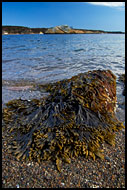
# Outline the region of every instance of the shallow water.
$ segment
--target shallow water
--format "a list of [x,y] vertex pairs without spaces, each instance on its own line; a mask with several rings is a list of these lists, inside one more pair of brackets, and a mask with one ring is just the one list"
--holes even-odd
[[54,81],[61,80],[65,78],[69,78],[76,74],[90,70],[99,69],[109,69],[117,75],[120,73],[124,73],[125,67],[125,35],[121,34],[82,34],[74,35],[76,34],[64,35],[42,35],[37,34],[33,35],[2,35],[2,76],[3,80],[16,80],[23,79],[35,81],[40,82]]
[[123,95],[122,97],[123,84],[118,81],[119,74],[125,73],[125,35],[121,34],[78,34],[58,35],[60,34],[52,35],[42,35],[36,34],[32,35],[3,35],[2,39],[2,100],[3,104],[7,102],[12,99],[19,98],[25,99],[40,98],[45,94],[38,91],[29,89],[17,91],[13,91],[6,88],[9,86],[31,85],[31,83],[44,83],[58,81],[66,78],[70,78],[75,75],[79,73],[86,72],[90,70],[101,69],[110,69],[117,77],[117,91],[118,107],[118,111],[124,115],[125,101]]

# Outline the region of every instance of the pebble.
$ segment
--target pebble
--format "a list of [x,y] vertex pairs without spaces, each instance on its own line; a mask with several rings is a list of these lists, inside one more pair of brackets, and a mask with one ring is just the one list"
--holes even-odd
[[97,185],[93,185],[92,188],[99,188],[99,186]]
[[107,156],[105,156],[105,158],[109,163],[111,161],[109,157]]
[[19,188],[19,184],[17,184],[16,187]]

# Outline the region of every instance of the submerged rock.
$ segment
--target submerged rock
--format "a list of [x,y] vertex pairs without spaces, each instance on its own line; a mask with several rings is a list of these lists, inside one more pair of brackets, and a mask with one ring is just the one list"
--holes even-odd
[[123,82],[125,85],[125,74],[121,74],[119,77],[119,80]]
[[102,153],[101,146],[104,141],[112,145],[115,145],[115,132],[123,128],[124,127],[123,123],[119,122],[114,113],[116,105],[116,76],[109,70],[95,70],[80,74],[71,78],[53,83],[38,86],[39,90],[44,89],[51,94],[44,98],[38,100],[34,99],[30,101],[20,99],[11,101],[6,104],[7,107],[3,109],[3,129],[8,131],[10,140],[9,152],[14,154],[18,160],[21,159],[28,159],[38,161],[39,163],[44,160],[51,160],[55,161],[58,169],[60,172],[62,161],[69,163],[71,162],[71,158],[81,155],[86,157],[90,156],[95,160],[96,156],[104,160],[104,156]]
[[125,96],[125,74],[121,74],[119,77],[119,81],[123,82],[124,84],[124,89],[122,93],[123,96]]

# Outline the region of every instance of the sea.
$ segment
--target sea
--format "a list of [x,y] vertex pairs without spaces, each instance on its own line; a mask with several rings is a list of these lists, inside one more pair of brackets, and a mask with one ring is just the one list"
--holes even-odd
[[11,90],[10,86],[14,86],[21,83],[23,85],[35,83],[38,84],[42,84],[51,82],[55,82],[64,79],[68,79],[77,74],[98,69],[109,69],[116,75],[117,87],[117,92],[118,102],[118,106],[124,113],[125,105],[125,97],[122,95],[123,85],[119,80],[119,75],[125,73],[125,34],[59,34],[22,34],[20,35],[2,35],[2,102],[3,104],[7,102],[12,99],[19,98],[28,99],[41,97],[43,93],[36,90],[32,91],[28,89],[24,90]]

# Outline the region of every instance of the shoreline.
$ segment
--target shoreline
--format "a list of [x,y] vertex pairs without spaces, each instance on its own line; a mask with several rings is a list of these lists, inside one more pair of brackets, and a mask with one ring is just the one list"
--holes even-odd
[[2,26],[2,32],[3,36],[5,33],[5,35],[12,34],[125,34],[125,32],[119,31],[107,31],[101,30],[85,29],[78,29],[71,27],[67,25],[61,25],[53,27],[47,28],[33,28],[21,26],[12,26],[4,25],[6,26]]
[[[2,176],[2,187],[5,188],[47,188],[45,187],[52,188],[94,188],[125,188],[125,128],[116,133],[115,142],[116,142],[114,146],[109,145],[104,142],[102,145],[104,152],[105,157],[103,161],[98,158],[94,160],[90,158],[87,159],[84,157],[73,158],[70,164],[63,163],[61,173],[59,173],[55,165],[52,161],[44,161],[39,164],[39,163],[32,161],[17,161],[14,155],[8,153],[7,151],[9,142],[8,137],[8,131],[3,131],[2,134]],[[33,90],[25,88],[22,92],[24,94]],[[117,115],[120,116],[120,110],[117,106]],[[14,86],[12,86],[12,92],[18,93],[14,90]],[[22,88],[18,84],[19,92]],[[124,115],[123,118],[119,118],[119,120],[123,121]],[[120,101],[119,97],[116,102]],[[118,94],[122,94],[121,90]],[[119,90],[122,89],[122,84],[121,87]]]
[[42,33],[44,34],[37,33],[33,33],[23,34],[25,33],[21,34],[16,34],[18,33],[14,34],[16,33],[6,34],[2,34],[2,36],[5,35],[5,36],[10,35],[29,35],[33,34],[46,35],[57,35],[58,34],[63,35],[68,34],[66,35],[72,34],[70,35],[75,34],[75,35],[78,34],[83,34],[81,35],[86,34],[84,35],[89,34],[124,34],[125,36],[125,33],[116,33],[114,32],[110,33],[106,32],[108,33]]

